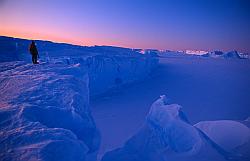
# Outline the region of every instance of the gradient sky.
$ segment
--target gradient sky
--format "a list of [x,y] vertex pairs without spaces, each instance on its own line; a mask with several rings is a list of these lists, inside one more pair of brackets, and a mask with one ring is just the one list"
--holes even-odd
[[195,49],[196,50],[237,50],[250,53],[250,4],[249,0],[0,0],[0,35],[11,36],[25,38],[42,39],[84,45],[111,45],[135,48],[151,48],[177,50]]

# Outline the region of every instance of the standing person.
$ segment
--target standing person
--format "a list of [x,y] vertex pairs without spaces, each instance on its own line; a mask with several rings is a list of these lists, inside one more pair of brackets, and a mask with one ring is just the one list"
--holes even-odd
[[38,64],[37,60],[38,56],[38,52],[37,48],[35,44],[35,42],[33,39],[32,42],[30,45],[29,50],[32,56],[32,60],[33,64]]

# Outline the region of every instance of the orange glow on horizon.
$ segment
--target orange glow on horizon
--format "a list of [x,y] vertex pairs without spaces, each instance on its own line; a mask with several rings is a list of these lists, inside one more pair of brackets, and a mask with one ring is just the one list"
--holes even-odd
[[[0,35],[3,36],[7,36],[16,38],[29,39],[38,40],[53,41],[51,42],[66,43],[75,45],[86,46],[104,45],[111,46],[116,46],[128,48],[139,48],[146,49],[145,42],[132,41],[128,39],[127,40],[123,40],[116,38],[111,38],[109,37],[105,39],[104,37],[98,38],[99,35],[93,35],[93,37],[94,38],[88,38],[92,35],[87,35],[88,37],[86,38],[81,38],[83,37],[76,35],[78,34],[66,33],[59,30],[61,29],[56,29],[43,26],[33,26],[33,29],[28,26],[24,25],[20,25],[20,23],[18,27],[12,27],[14,26],[18,26],[15,24],[9,24],[5,26],[0,26]],[[148,47],[151,44],[147,44]]]
[[[144,3],[131,0],[123,1],[110,1],[112,2],[101,1],[97,3],[90,0],[73,2],[66,0],[55,1],[47,0],[37,0],[34,4],[34,0],[0,0],[0,35],[26,39],[44,40],[84,46],[92,46],[96,45],[103,46],[115,46],[128,48],[147,49],[170,50],[178,51],[193,50],[198,50],[209,51],[218,50],[227,51],[236,50],[240,52],[250,52],[249,41],[249,20],[250,14],[247,14],[246,5],[241,2],[221,2],[221,5],[213,2],[191,3],[180,3],[164,1],[157,3],[154,1],[148,1]],[[199,15],[189,11],[201,11]],[[209,12],[214,9],[216,12]]]
[[[4,36],[18,38],[24,39],[37,40],[50,41],[58,43],[65,43],[74,45],[85,46],[93,46],[98,45],[103,46],[101,45],[114,46],[118,46],[128,48],[134,48],[133,47],[133,46],[123,45],[118,45],[118,43],[109,41],[108,43],[100,40],[92,39],[87,39],[68,38],[62,37],[55,35],[48,35],[40,33],[35,34],[31,33],[22,32],[10,31],[10,30],[8,31],[0,30],[0,36]],[[101,41],[103,43],[100,43]],[[134,47],[135,48],[137,48],[138,47]],[[98,41],[99,43],[97,43]]]
[[78,40],[71,38],[67,38],[55,35],[56,34],[52,34],[36,33],[36,34],[32,32],[21,32],[13,30],[5,30],[1,29],[0,31],[0,35],[2,36],[6,36],[10,37],[26,39],[38,40],[42,40],[55,42],[62,43],[67,43],[76,45],[87,46],[91,45],[91,43],[85,43],[87,42],[91,42],[91,40]]

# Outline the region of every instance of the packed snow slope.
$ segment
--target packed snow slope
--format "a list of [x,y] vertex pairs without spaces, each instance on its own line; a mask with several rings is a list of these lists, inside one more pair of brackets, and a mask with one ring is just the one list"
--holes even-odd
[[[152,105],[145,122],[141,129],[131,138],[127,141],[123,147],[112,151],[105,154],[101,161],[202,161],[224,161],[228,160],[241,161],[245,160],[246,161],[250,159],[242,153],[237,153],[233,151],[229,151],[228,148],[235,146],[243,145],[250,140],[249,128],[240,124],[242,123],[236,124],[222,122],[213,124],[216,126],[225,125],[233,126],[236,129],[246,128],[238,132],[241,136],[248,135],[248,138],[239,138],[239,136],[227,136],[228,131],[216,131],[217,133],[217,138],[216,142],[210,139],[203,131],[190,124],[180,105],[176,104],[169,104],[165,95],[164,95],[152,104]],[[217,139],[225,137],[224,140],[230,141],[230,143],[221,147],[220,146],[223,139]],[[249,150],[246,145],[243,151]],[[239,141],[239,139],[245,139],[245,142]],[[215,143],[219,141],[219,145]]]
[[196,124],[195,127],[199,128],[199,129],[203,132],[212,140],[228,152],[233,153],[235,153],[241,156],[241,160],[250,160],[250,130],[246,123],[249,125],[250,121],[246,120],[242,122],[229,120],[220,120],[218,121],[203,121]]
[[72,65],[43,63],[36,65],[28,64],[24,62],[9,62],[5,63],[0,63],[0,134],[0,157],[2,161],[19,160],[50,160],[71,161],[95,160],[97,151],[99,150],[100,136],[90,112],[89,103],[89,97],[88,76],[87,71],[81,68],[80,64]]
[[171,55],[169,54],[160,59],[158,68],[151,73],[150,78],[132,85],[128,85],[120,89],[118,89],[92,101],[91,106],[93,110],[93,116],[101,132],[102,138],[100,153],[101,156],[106,152],[122,146],[125,142],[136,133],[143,123],[151,105],[153,100],[157,99],[160,94],[168,93],[171,97],[170,102],[177,102],[183,106],[191,124],[206,120],[244,120],[250,116],[250,100],[250,88],[249,84],[250,80],[250,61],[246,59],[214,59],[188,55],[189,56],[175,54]]

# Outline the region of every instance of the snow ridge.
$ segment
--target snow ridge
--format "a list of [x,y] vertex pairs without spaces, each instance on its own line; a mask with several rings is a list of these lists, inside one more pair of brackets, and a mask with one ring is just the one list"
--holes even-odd
[[1,89],[0,94],[1,95],[0,102],[1,107],[0,112],[1,117],[0,122],[1,132],[0,143],[0,157],[4,160],[81,160],[87,159],[94,160],[96,154],[99,147],[100,137],[90,113],[89,105],[88,82],[88,78],[87,71],[78,66],[74,65],[67,66],[60,64],[51,64],[43,63],[35,66],[21,62],[12,62],[10,63],[1,63],[1,69],[6,69],[0,72]]
[[181,106],[177,104],[173,104],[169,105],[167,103],[166,96],[164,95],[154,103],[152,105],[149,113],[147,117],[147,121],[150,126],[154,129],[158,131],[159,136],[160,140],[164,142],[165,145],[169,145],[174,151],[179,152],[184,152],[192,154],[195,154],[200,149],[202,142],[199,136],[199,132],[196,129],[189,125],[188,121],[184,114],[181,110]]
[[[157,161],[198,161],[202,160],[205,161],[209,161],[244,160],[245,156],[238,155],[238,154],[231,151],[226,151],[221,147],[219,143],[212,140],[206,133],[199,129],[189,123],[187,118],[183,112],[181,106],[177,104],[169,104],[167,98],[163,95],[156,101],[152,105],[148,115],[144,124],[138,133],[128,140],[122,148],[116,149],[105,154],[101,161]],[[224,135],[224,133],[220,133],[220,135]]]

